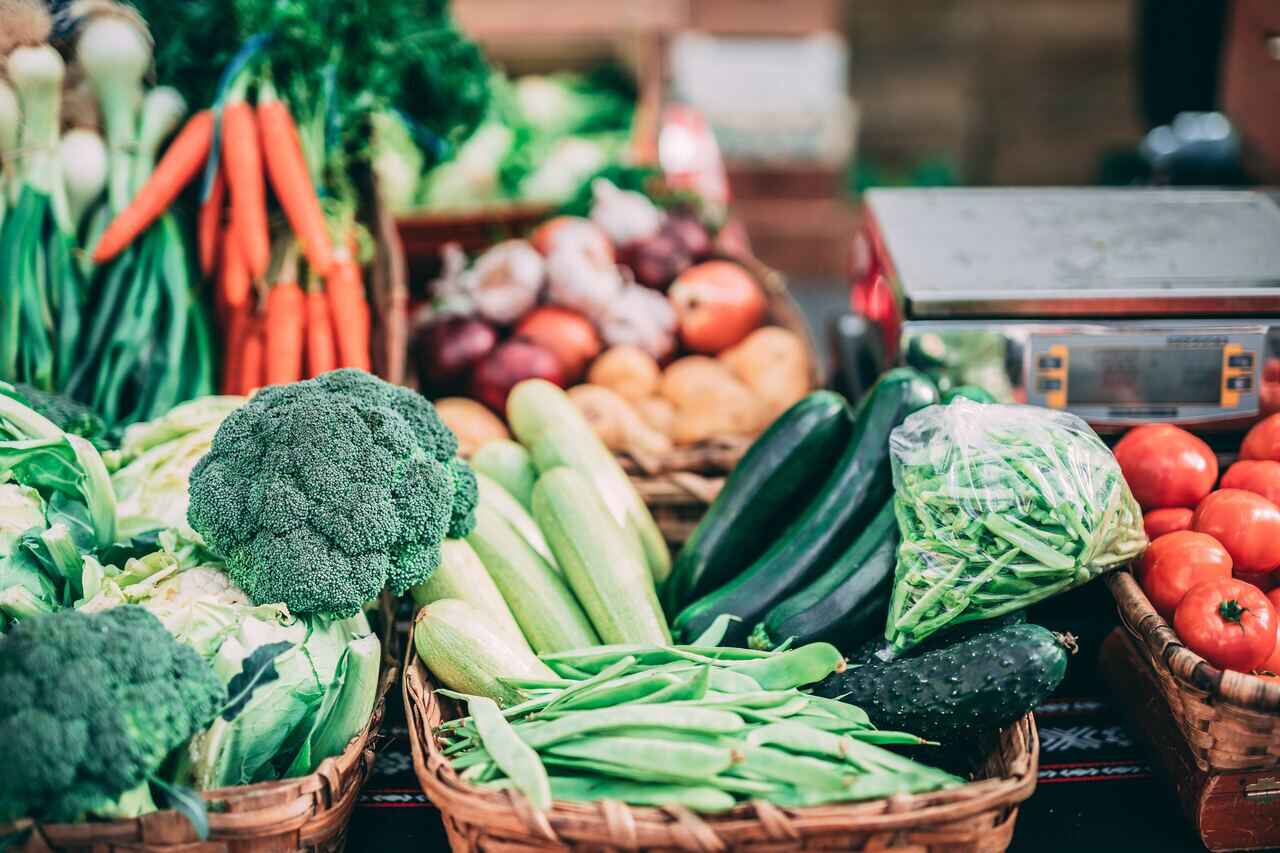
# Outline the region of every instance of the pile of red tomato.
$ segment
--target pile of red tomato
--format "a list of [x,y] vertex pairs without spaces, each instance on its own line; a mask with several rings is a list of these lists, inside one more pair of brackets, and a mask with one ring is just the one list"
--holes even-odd
[[1216,667],[1280,679],[1280,476],[1280,413],[1255,424],[1241,444],[1239,459],[1219,477],[1218,459],[1203,439],[1172,425],[1144,425],[1129,431],[1113,449],[1124,475],[1144,512],[1144,525],[1151,544],[1136,568],[1137,579],[1159,614],[1172,625],[1184,644]]

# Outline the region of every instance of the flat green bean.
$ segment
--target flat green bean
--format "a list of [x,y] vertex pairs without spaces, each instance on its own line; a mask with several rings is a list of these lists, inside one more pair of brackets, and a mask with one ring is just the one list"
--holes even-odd
[[722,812],[733,808],[736,802],[731,794],[711,785],[694,786],[626,781],[614,779],[577,776],[551,776],[551,791],[557,799],[575,801],[616,800],[634,805],[647,806],[681,805],[695,812],[708,813]]
[[504,717],[495,702],[483,697],[475,697],[469,701],[468,707],[485,749],[490,755],[494,764],[502,771],[529,800],[536,809],[543,811],[550,810],[552,800],[547,774],[536,751],[521,740],[510,723]]
[[727,669],[738,674],[748,676],[766,690],[782,690],[818,682],[835,672],[843,671],[845,664],[844,658],[834,646],[826,643],[811,643],[794,649],[762,659],[734,664]]

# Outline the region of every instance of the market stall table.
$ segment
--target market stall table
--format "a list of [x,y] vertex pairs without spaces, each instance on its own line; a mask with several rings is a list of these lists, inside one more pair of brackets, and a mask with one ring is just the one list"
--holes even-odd
[[[1070,631],[1080,639],[1080,650],[1071,660],[1067,678],[1053,697],[1036,711],[1042,747],[1038,790],[1021,808],[1011,852],[1018,853],[1065,853],[1088,849],[1106,851],[1122,843],[1128,851],[1174,853],[1204,850],[1167,789],[1152,775],[1146,759],[1111,700],[1098,672],[1097,659],[1101,642],[1117,624],[1114,604],[1102,583],[1094,583],[1032,609],[1029,619],[1057,631]],[[389,697],[387,719],[382,728],[386,737],[371,779],[363,791],[351,825],[347,850],[352,852],[443,851],[448,847],[439,817],[420,790],[412,768],[403,711],[398,695]]]

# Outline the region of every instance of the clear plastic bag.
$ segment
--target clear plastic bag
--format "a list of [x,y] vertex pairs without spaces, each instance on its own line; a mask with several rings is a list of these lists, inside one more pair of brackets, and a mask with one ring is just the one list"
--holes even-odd
[[1003,615],[1082,584],[1140,555],[1147,543],[1140,510],[1111,452],[1085,422],[1073,415],[1030,406],[983,404],[959,399],[946,406],[935,405],[910,415],[890,436],[896,514],[902,536],[885,637],[899,650],[912,647],[943,627]]

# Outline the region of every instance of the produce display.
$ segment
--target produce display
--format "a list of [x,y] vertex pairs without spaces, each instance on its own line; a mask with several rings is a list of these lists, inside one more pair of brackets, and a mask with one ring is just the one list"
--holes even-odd
[[1274,573],[1280,565],[1280,470],[1280,416],[1273,415],[1255,424],[1242,440],[1238,460],[1219,475],[1218,458],[1201,439],[1168,424],[1136,426],[1117,443],[1116,454],[1127,480],[1135,485],[1152,543],[1134,567],[1135,577],[1159,614],[1171,625],[1186,646],[1216,667],[1267,676],[1280,674],[1276,601],[1267,596],[1276,585]]
[[[753,438],[810,389],[810,358],[805,341],[793,331],[766,324],[767,299],[759,283],[738,263],[712,257],[712,238],[706,226],[686,208],[663,210],[642,193],[619,189],[604,178],[595,180],[589,218],[558,216],[541,225],[527,240],[502,241],[469,263],[457,247],[446,250],[444,274],[432,285],[434,301],[420,321],[414,344],[421,388],[437,399],[465,446],[477,448],[496,430],[512,386],[526,378],[540,378],[570,390],[570,396],[608,447],[642,460],[660,459],[674,448],[729,436]],[[463,401],[469,398],[489,408],[496,418],[489,418]]]

